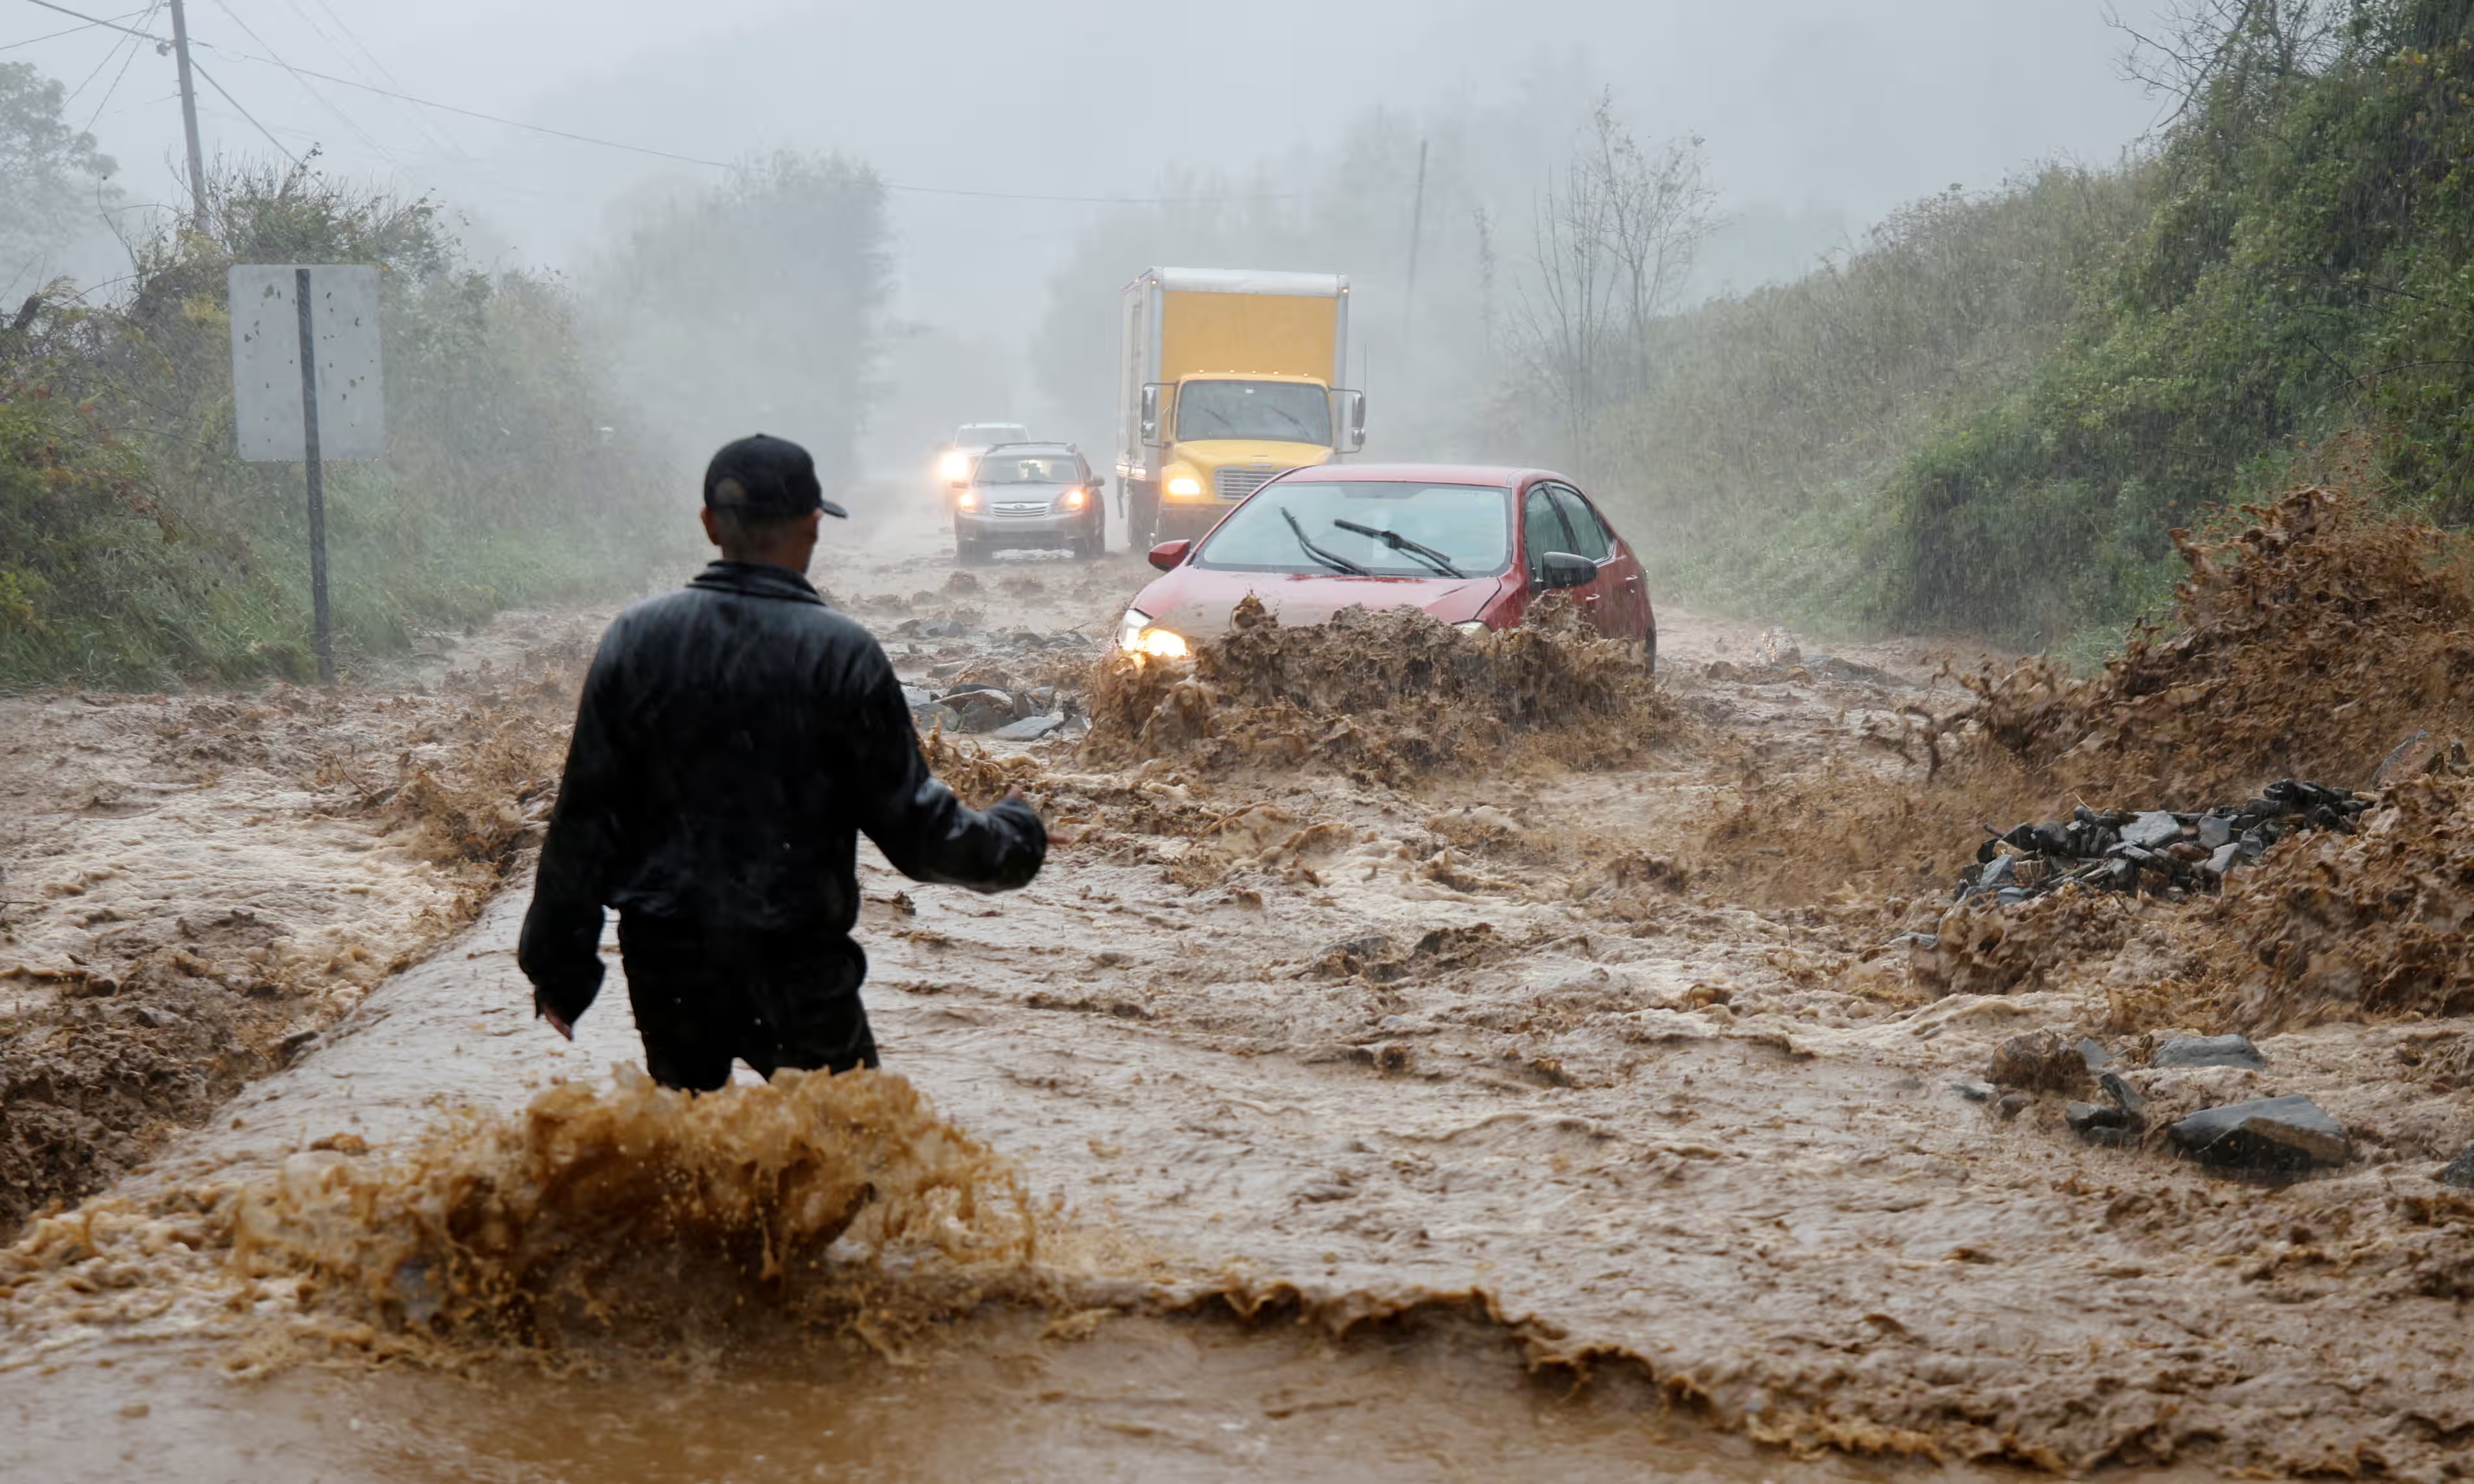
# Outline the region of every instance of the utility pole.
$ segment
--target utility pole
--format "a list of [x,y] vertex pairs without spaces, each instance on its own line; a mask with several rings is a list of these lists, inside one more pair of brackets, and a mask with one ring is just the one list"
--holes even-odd
[[1422,221],[1422,205],[1427,175],[1428,141],[1421,138],[1416,186],[1413,201],[1413,217],[1408,257],[1406,290],[1404,295],[1403,346],[1405,358],[1411,343]]
[[187,172],[192,201],[194,229],[206,230],[207,206],[192,70],[183,0],[168,0],[185,139]]

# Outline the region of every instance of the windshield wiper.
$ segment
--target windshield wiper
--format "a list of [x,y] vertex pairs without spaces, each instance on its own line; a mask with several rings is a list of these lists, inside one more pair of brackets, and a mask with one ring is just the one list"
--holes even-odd
[[1301,549],[1311,558],[1334,569],[1349,575],[1370,576],[1367,569],[1314,543],[1295,515],[1288,508],[1282,507],[1279,512],[1292,529]]
[[1450,561],[1447,554],[1438,549],[1394,531],[1378,529],[1343,519],[1335,519],[1332,523],[1338,528],[1376,539],[1392,549],[1417,558],[1442,575],[1457,579],[1467,577]]

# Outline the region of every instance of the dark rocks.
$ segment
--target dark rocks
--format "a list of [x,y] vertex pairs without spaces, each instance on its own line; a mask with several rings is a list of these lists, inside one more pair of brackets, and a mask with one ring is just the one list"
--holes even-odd
[[2168,1040],[2156,1049],[2149,1062],[2154,1068],[2232,1066],[2264,1071],[2268,1065],[2265,1057],[2248,1038],[2238,1034],[2210,1037],[2176,1037]]
[[2438,1172],[2435,1177],[2440,1184],[2462,1189],[2474,1190],[2474,1145],[2470,1145]]
[[2144,1097],[2116,1072],[2103,1071],[2098,1082],[2109,1102],[2102,1105],[2074,1100],[2065,1107],[2065,1122],[2083,1138],[2096,1143],[2119,1146],[2132,1144],[2147,1128],[2147,1105]]
[[2076,1046],[2056,1031],[2045,1030],[2011,1037],[1995,1049],[1988,1079],[1997,1085],[2034,1090],[2071,1091],[2086,1085],[2088,1068]]
[[2135,1129],[2146,1127],[2147,1107],[2145,1097],[2118,1073],[2108,1070],[2099,1073],[2099,1087],[2122,1115],[2125,1126]]
[[2171,1125],[2168,1133],[2176,1145],[2199,1162],[2220,1167],[2265,1171],[2296,1171],[2341,1164],[2350,1159],[2350,1145],[2342,1126],[2309,1097],[2297,1094],[2233,1104],[2195,1113]]
[[2023,823],[2005,831],[1986,827],[1989,837],[1977,850],[1978,869],[1964,874],[1953,897],[1960,902],[1990,897],[2002,905],[2074,887],[2180,898],[2195,891],[2214,892],[2236,868],[2259,858],[2276,841],[2300,830],[2349,830],[2372,800],[2311,782],[2288,779],[2274,783],[2238,808],[2221,806],[2198,812],[2074,809],[2071,820]]
[[947,732],[961,731],[963,728],[961,715],[953,708],[932,701],[922,706],[914,706],[911,712],[916,729],[923,733],[940,730]]
[[1961,1097],[1969,1101],[1978,1103],[1988,1103],[1994,1098],[1994,1088],[1987,1083],[1962,1078],[1951,1080],[1949,1087]]
[[990,686],[963,686],[949,691],[939,698],[940,703],[958,713],[960,730],[972,732],[987,732],[996,730],[1021,718],[1022,709],[1012,692]]
[[2081,1037],[2076,1043],[2076,1047],[2086,1067],[2092,1071],[2098,1071],[2114,1064],[2115,1058],[2098,1042],[2092,1038]]

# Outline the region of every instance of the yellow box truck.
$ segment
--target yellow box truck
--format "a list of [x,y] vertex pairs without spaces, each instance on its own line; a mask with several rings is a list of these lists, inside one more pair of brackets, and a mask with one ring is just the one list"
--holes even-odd
[[1364,394],[1344,388],[1349,286],[1344,275],[1260,271],[1154,268],[1128,283],[1123,294],[1118,474],[1122,511],[1138,549],[1168,539],[1200,537],[1226,511],[1280,471],[1329,461],[1364,446]]

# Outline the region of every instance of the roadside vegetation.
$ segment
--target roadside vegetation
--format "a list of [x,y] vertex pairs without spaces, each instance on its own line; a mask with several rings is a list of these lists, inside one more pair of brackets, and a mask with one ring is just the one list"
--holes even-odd
[[2178,112],[2150,147],[2108,170],[2055,164],[1992,193],[1934,199],[1884,222],[1856,251],[1796,283],[1706,305],[1664,323],[1658,384],[1604,419],[1598,477],[1667,547],[1669,587],[1806,618],[1915,631],[1964,630],[2090,658],[2142,610],[2160,607],[2178,566],[2169,533],[2299,477],[2342,475],[2362,492],[2460,525],[2474,514],[2474,2],[2437,0],[2259,5],[2193,0],[2168,36],[2132,39],[2129,60]]
[[[308,555],[303,467],[235,458],[225,271],[234,263],[359,263],[379,267],[389,448],[385,460],[327,465],[326,491],[336,649],[346,667],[407,647],[418,629],[469,626],[507,607],[623,595],[694,555],[680,491],[692,477],[689,450],[746,429],[748,386],[680,387],[678,366],[799,364],[793,400],[836,409],[834,425],[777,429],[814,438],[827,467],[839,466],[867,404],[873,324],[888,272],[880,189],[859,166],[788,156],[762,162],[647,219],[597,267],[586,292],[542,273],[485,271],[464,257],[440,203],[396,197],[324,175],[309,162],[216,167],[202,221],[163,221],[126,243],[128,274],[91,286],[57,278],[0,309],[0,690],[56,682],[143,689],[311,673]],[[78,182],[106,193],[110,163],[59,119],[60,90],[18,66],[0,78],[0,242],[48,250],[80,227],[69,203]],[[803,295],[726,251],[753,227],[814,254]]]

